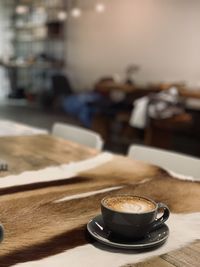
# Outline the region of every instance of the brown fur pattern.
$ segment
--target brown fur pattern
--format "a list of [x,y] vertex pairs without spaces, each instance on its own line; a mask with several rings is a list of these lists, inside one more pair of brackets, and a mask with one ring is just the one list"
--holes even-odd
[[[89,242],[85,229],[87,222],[93,217],[100,212],[100,202],[103,197],[109,194],[125,193],[129,193],[137,195],[144,195],[165,203],[169,206],[172,212],[181,213],[195,212],[200,211],[200,183],[180,180],[171,177],[164,171],[156,167],[140,163],[120,157],[115,157],[114,160],[90,171],[82,173],[79,177],[59,181],[36,184],[26,186],[1,189],[0,206],[1,221],[5,228],[5,239],[1,245],[0,256],[0,267],[10,266],[14,264],[31,260],[37,260]],[[123,185],[124,187],[113,192],[101,193],[85,197],[58,202],[54,202],[64,197],[108,188]]]
[[0,177],[2,177],[13,174],[17,174],[21,173],[25,171],[42,169],[46,167],[52,166],[56,166],[62,164],[66,164],[73,161],[73,162],[87,159],[97,154],[95,150],[60,138],[56,138],[52,136],[48,135],[35,135],[31,136],[2,137],[0,137],[0,157],[8,162],[8,172],[0,172]]

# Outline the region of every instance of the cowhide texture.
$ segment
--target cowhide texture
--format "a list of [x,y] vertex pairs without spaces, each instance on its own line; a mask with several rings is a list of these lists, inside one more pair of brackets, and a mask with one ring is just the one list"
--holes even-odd
[[[88,235],[86,231],[86,225],[88,221],[100,212],[100,202],[103,197],[109,194],[130,193],[136,195],[148,196],[159,202],[163,202],[167,204],[172,212],[178,214],[187,214],[196,212],[200,212],[200,182],[185,181],[173,178],[165,171],[155,166],[152,166],[138,162],[120,156],[116,156],[110,161],[100,166],[81,173],[75,177],[53,181],[30,184],[16,187],[12,186],[0,189],[0,220],[3,224],[5,229],[5,238],[2,244],[0,244],[0,267],[7,267],[12,265],[29,261],[40,260],[86,244],[95,242]],[[110,192],[105,192],[104,189],[110,189]]]

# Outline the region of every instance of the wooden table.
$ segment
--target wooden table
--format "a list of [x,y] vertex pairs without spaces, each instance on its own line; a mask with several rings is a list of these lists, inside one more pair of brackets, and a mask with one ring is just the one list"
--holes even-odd
[[[159,85],[149,85],[141,87],[141,86],[125,84],[121,83],[109,82],[104,82],[106,83],[101,83],[96,86],[96,90],[103,92],[103,93],[115,91],[119,91],[129,95],[130,94],[144,94],[148,95],[150,93],[155,93],[167,90],[173,85],[162,86],[158,84]],[[200,89],[198,90],[194,90],[186,88],[188,87],[182,86],[178,86],[176,87],[181,97],[182,96],[184,98],[191,98],[200,99]]]
[[0,137],[7,136],[17,136],[28,135],[32,135],[36,134],[39,135],[44,134],[48,134],[48,131],[45,129],[38,128],[34,127],[28,125],[13,121],[10,120],[0,119]]
[[[69,249],[82,245],[94,242],[85,234],[85,226],[88,220],[95,216],[99,211],[98,202],[108,193],[104,193],[80,199],[73,199],[67,202],[61,202],[56,208],[51,201],[61,197],[90,191],[99,190],[108,186],[125,185],[124,193],[130,192],[131,188],[137,193],[139,189],[145,192],[145,183],[154,182],[156,181],[158,186],[159,181],[164,184],[171,179],[164,171],[156,167],[142,164],[124,157],[118,157],[115,163],[111,163],[97,169],[95,176],[93,171],[83,172],[80,176],[73,179],[63,180],[56,183],[38,183],[37,186],[30,186],[4,189],[0,188],[0,215],[1,221],[4,225],[6,233],[4,242],[0,246],[0,267],[10,266],[28,260],[39,260],[48,255],[55,255]],[[0,157],[8,161],[9,167],[9,171],[5,173],[1,173],[1,177],[11,174],[17,174],[29,170],[36,170],[51,166],[87,159],[97,155],[96,151],[77,144],[53,137],[45,135],[37,135],[39,136],[9,137],[0,138]],[[152,258],[141,263],[125,265],[128,267],[143,267],[150,266],[169,267],[186,266],[190,267],[199,266],[200,254],[200,241],[197,241],[183,248],[157,257]],[[197,190],[192,182],[190,185],[186,187],[189,195],[190,189],[196,191],[191,196],[188,201],[192,206],[196,198]],[[173,181],[174,185],[172,191],[176,188],[180,188],[182,181]],[[174,207],[171,203],[166,203],[178,212],[182,211],[180,206]],[[157,193],[151,195],[157,200],[160,200]],[[26,209],[27,203],[30,203],[30,209]],[[145,177],[146,180],[141,185],[141,180]],[[113,167],[112,176],[108,173]],[[198,203],[196,203],[196,207],[200,212]],[[123,164],[124,170],[119,169]],[[20,239],[16,238],[19,233]],[[140,183],[135,187],[136,182]],[[177,198],[180,192],[177,191]],[[47,221],[50,216],[51,221]],[[39,242],[37,246],[35,242]]]
[[149,122],[148,126],[145,130],[145,136],[144,141],[145,145],[150,146],[156,147],[164,149],[169,149],[173,147],[173,139],[174,133],[178,130],[179,132],[188,128],[191,127],[192,123],[192,116],[187,113],[182,113],[170,118],[158,120],[150,119]]
[[97,152],[90,148],[79,145],[75,143],[64,140],[63,139],[55,138],[49,135],[40,135],[29,136],[7,137],[0,137],[0,158],[2,158],[9,162],[9,168],[8,172],[0,172],[0,177],[2,176],[20,173],[24,171],[36,170],[44,168],[50,166],[56,166],[60,164],[68,163],[72,161],[79,161],[93,156],[97,154]]

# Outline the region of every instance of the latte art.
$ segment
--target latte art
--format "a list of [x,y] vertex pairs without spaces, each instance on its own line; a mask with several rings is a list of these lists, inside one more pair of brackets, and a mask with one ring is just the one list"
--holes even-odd
[[106,199],[104,203],[104,205],[113,210],[121,212],[134,213],[141,213],[150,211],[155,209],[155,204],[147,199],[143,198],[136,197],[132,196],[119,196],[115,197],[111,197]]
[[146,211],[147,208],[145,204],[143,203],[138,204],[140,203],[135,204],[137,203],[120,203],[117,205],[115,205],[115,209],[119,210],[117,211],[132,212],[141,212]]

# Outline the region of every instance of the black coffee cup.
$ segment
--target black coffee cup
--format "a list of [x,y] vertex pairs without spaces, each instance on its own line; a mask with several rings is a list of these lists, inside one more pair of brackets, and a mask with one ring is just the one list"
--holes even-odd
[[[101,210],[104,223],[107,228],[115,235],[121,238],[130,239],[141,239],[150,232],[162,226],[165,221],[169,218],[170,210],[165,204],[161,203],[157,203],[151,199],[144,197],[137,196],[131,195],[114,195],[112,196],[108,196],[102,199],[101,204]],[[159,212],[162,212],[162,217],[157,218]]]

